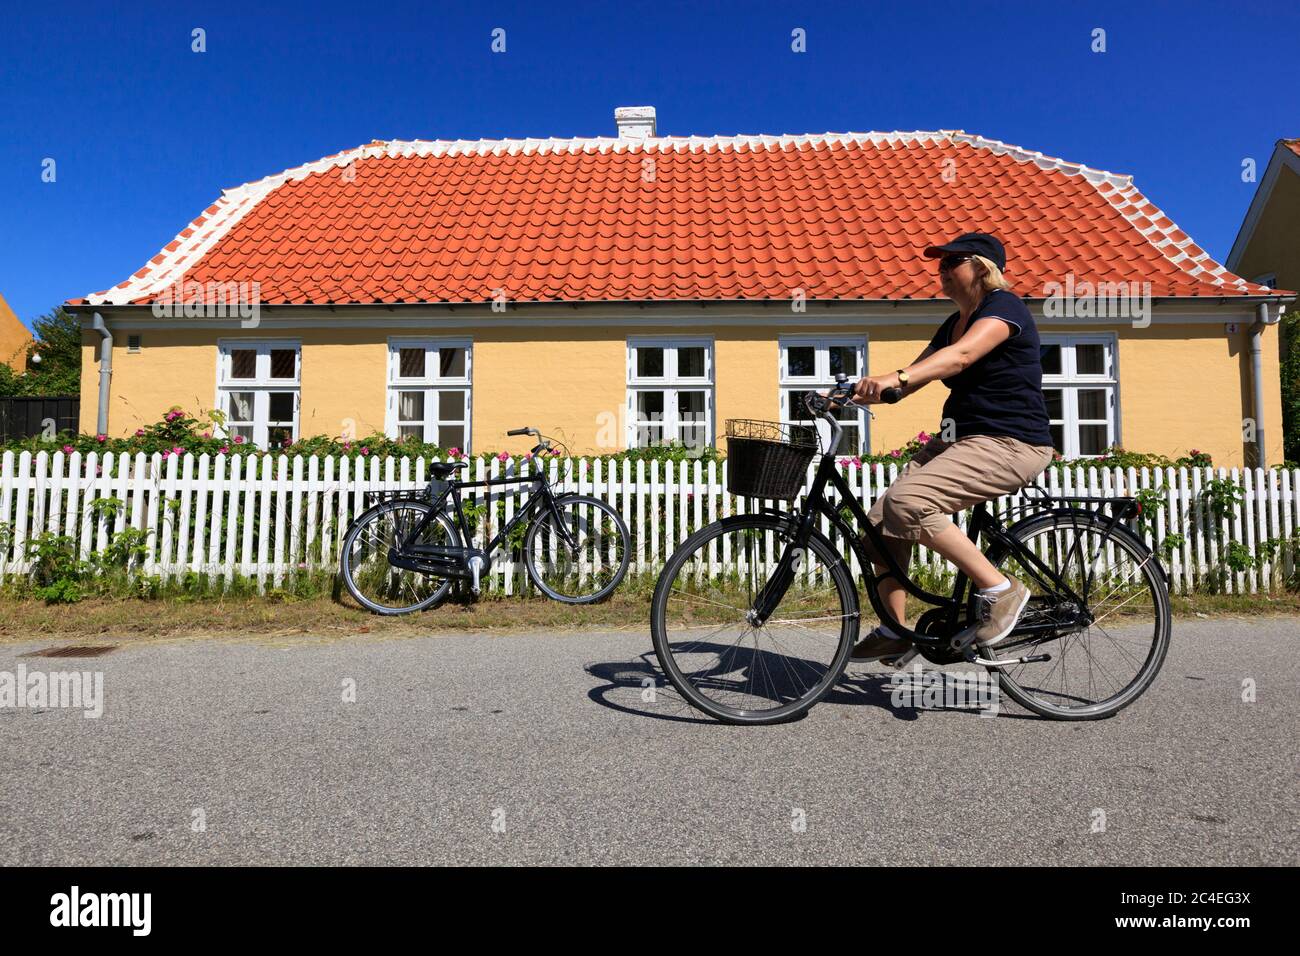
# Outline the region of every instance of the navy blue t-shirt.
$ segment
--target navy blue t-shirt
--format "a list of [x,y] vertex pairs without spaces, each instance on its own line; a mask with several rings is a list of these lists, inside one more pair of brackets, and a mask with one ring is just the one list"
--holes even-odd
[[[957,438],[975,435],[1008,436],[1031,445],[1044,446],[1053,444],[1043,393],[1039,334],[1031,313],[1019,297],[1005,290],[995,290],[987,295],[972,315],[967,327],[982,318],[999,318],[1011,327],[1011,337],[961,372],[942,381],[951,391],[943,409],[943,417],[954,420]],[[937,350],[951,344],[950,337],[961,313],[955,311],[942,325],[930,342],[930,348]]]

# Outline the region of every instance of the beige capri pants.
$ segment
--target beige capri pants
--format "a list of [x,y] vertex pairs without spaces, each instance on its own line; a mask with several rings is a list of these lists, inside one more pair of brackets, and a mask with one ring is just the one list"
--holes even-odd
[[923,532],[929,535],[943,530],[954,513],[1005,494],[1013,493],[1030,483],[1050,464],[1054,453],[1053,446],[1034,446],[1007,436],[973,435],[950,442],[934,436],[914,457],[868,512],[869,519],[887,538],[900,539],[889,543],[901,563]]

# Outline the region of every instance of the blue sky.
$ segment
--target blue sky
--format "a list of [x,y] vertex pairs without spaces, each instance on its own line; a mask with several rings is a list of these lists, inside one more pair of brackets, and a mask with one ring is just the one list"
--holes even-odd
[[[1225,258],[1254,190],[1240,178],[1243,158],[1255,158],[1261,175],[1277,138],[1300,136],[1300,82],[1291,50],[1300,31],[1300,5],[1292,3],[855,3],[833,4],[723,3],[622,0],[615,4],[366,3],[318,1],[301,3],[40,3],[11,7],[0,40],[0,291],[25,322],[71,297],[108,287],[128,276],[226,188],[375,139],[611,135],[615,105],[655,105],[663,134],[765,133],[958,128],[1135,177],[1139,187],[1213,255]],[[191,52],[191,30],[206,30],[207,53]],[[506,30],[506,54],[491,53],[491,32]],[[1106,53],[1090,51],[1094,28],[1106,30]],[[807,53],[790,49],[793,29],[806,30]],[[56,160],[56,182],[41,182],[46,157]]]

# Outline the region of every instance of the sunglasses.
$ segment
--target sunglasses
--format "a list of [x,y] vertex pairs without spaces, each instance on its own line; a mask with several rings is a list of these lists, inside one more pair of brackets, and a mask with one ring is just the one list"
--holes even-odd
[[950,254],[942,257],[939,262],[939,271],[951,271],[961,264],[971,260],[974,256],[967,254]]

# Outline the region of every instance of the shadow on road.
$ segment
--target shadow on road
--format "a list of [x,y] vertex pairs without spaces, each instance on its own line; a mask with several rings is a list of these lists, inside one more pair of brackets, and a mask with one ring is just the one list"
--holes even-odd
[[[642,717],[686,723],[715,724],[719,722],[696,710],[677,692],[659,666],[652,649],[629,660],[587,663],[583,669],[603,684],[589,690],[588,697],[601,706]],[[923,690],[910,672],[844,673],[819,704],[874,707],[899,720],[916,721],[923,713],[946,712],[979,717],[979,706],[947,705],[944,701],[970,699],[960,675],[947,672],[933,671],[943,676],[936,695],[941,701],[932,706],[918,706],[907,701],[921,698]],[[717,687],[723,686],[723,681],[716,675],[700,673],[696,677]]]

